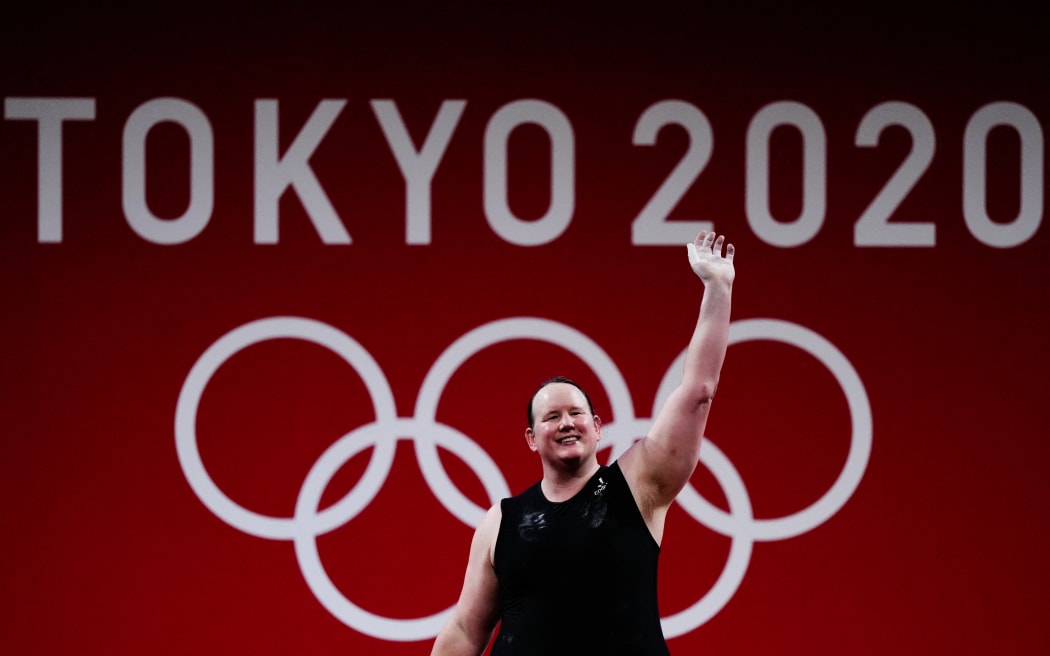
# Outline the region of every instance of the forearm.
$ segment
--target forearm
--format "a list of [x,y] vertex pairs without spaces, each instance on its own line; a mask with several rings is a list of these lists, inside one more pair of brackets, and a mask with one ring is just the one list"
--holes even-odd
[[681,393],[693,404],[708,404],[714,396],[728,344],[732,294],[732,282],[718,280],[709,282],[705,286],[697,323],[687,348],[681,388]]

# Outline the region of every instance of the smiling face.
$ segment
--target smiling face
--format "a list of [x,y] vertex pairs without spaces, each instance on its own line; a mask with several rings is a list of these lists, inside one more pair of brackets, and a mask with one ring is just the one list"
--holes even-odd
[[576,468],[594,459],[600,439],[600,419],[591,412],[588,401],[580,389],[569,383],[555,382],[542,387],[533,398],[532,405],[533,426],[526,430],[526,438],[531,450],[539,453],[545,464]]

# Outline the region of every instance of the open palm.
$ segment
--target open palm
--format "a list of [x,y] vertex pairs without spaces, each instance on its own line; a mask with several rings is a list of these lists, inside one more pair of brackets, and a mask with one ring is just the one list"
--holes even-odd
[[[693,270],[699,276],[706,286],[717,280],[731,285],[735,277],[735,269],[733,263],[736,248],[731,244],[725,244],[725,235],[717,235],[713,232],[701,231],[692,243],[687,244],[690,263]],[[725,245],[725,255],[721,254]]]

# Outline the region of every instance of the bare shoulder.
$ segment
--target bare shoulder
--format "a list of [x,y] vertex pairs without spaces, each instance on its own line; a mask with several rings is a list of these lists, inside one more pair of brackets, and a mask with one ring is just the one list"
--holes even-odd
[[489,563],[494,565],[494,552],[502,517],[501,503],[497,502],[487,512],[475,531],[473,548],[479,551],[484,550],[483,553],[487,554]]
[[653,447],[647,438],[637,442],[618,458],[618,464],[641,514],[657,542],[661,541],[664,517],[670,503],[668,499],[673,498],[673,494],[669,495],[652,463],[654,459],[653,455],[646,452]]
[[648,515],[651,508],[652,484],[652,477],[647,467],[645,450],[647,446],[644,439],[633,445],[617,459],[620,469],[643,515]]
[[448,621],[438,634],[431,654],[445,656],[453,654],[481,654],[491,638],[493,629],[498,620],[498,582],[492,559],[501,519],[500,504],[495,504],[486,514],[475,530],[471,544],[466,573],[459,599]]

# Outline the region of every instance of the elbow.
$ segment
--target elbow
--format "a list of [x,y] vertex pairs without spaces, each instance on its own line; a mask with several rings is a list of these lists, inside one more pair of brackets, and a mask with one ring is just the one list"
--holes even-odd
[[703,380],[692,381],[687,384],[683,384],[684,391],[696,410],[705,409],[710,406],[715,396],[717,389],[717,379]]

